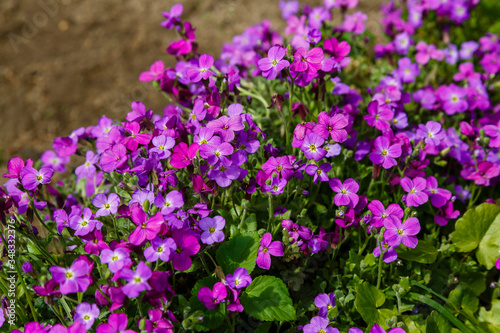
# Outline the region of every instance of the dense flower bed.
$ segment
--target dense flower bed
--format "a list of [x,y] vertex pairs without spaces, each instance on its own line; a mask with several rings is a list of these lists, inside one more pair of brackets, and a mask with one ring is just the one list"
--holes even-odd
[[[177,4],[164,14],[163,27],[177,30],[181,39],[168,44],[167,52],[178,59],[174,69],[157,60],[138,80],[151,82],[170,102],[159,114],[135,100],[123,122],[102,117],[96,126],[76,129],[69,136],[56,138],[52,147],[36,162],[15,157],[8,162],[7,184],[0,190],[4,257],[0,283],[2,297],[0,319],[2,332],[181,332],[185,331],[270,332],[490,332],[500,332],[499,272],[500,266],[500,210],[497,186],[500,174],[500,100],[498,76],[500,69],[500,40],[496,34],[484,33],[488,21],[482,19],[479,0],[393,0],[382,7],[382,27],[386,44],[375,44],[374,32],[366,30],[367,15],[355,10],[358,0],[325,0],[320,7],[301,7],[297,1],[279,2],[287,26],[283,35],[273,30],[269,21],[256,24],[224,46],[220,59],[201,53],[192,24],[181,20],[183,5]],[[68,171],[71,156],[80,166]],[[67,174],[54,181],[54,172]],[[340,18],[341,25],[333,25],[333,17]]]

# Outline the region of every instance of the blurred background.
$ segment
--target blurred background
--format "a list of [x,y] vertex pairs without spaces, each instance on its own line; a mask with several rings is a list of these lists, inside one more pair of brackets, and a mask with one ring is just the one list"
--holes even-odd
[[[274,28],[282,33],[285,23],[282,19],[277,0],[139,0],[0,0],[0,174],[5,173],[8,160],[14,156],[37,159],[47,149],[51,149],[53,139],[57,136],[67,136],[77,127],[94,125],[103,114],[113,119],[122,120],[130,109],[131,102],[138,99],[157,113],[161,113],[167,101],[147,83],[138,82],[138,76],[157,60],[162,60],[168,65],[174,66],[176,60],[165,52],[169,41],[178,39],[174,31],[165,30],[160,24],[163,20],[162,11],[168,11],[177,1],[184,5],[183,19],[191,22],[195,28],[200,53],[209,53],[218,58],[223,42],[230,42],[233,36],[242,33],[246,27],[267,19],[271,21]],[[377,33],[381,0],[361,0],[358,9],[369,15],[367,26],[373,33]],[[320,5],[323,0],[301,0],[301,4]]]

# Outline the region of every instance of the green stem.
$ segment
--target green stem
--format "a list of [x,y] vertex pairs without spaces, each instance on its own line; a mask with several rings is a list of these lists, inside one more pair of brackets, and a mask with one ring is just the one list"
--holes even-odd
[[377,287],[378,290],[380,288],[382,272],[383,253],[381,242],[378,242],[378,244],[380,251],[378,267]]
[[268,196],[269,214],[269,216],[267,230],[268,231],[270,230],[270,226],[274,216],[273,209],[272,196],[270,193]]

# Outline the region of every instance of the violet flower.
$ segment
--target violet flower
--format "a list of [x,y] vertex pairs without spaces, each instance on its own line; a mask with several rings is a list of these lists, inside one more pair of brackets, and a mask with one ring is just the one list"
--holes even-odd
[[109,149],[105,150],[101,155],[100,162],[101,169],[105,172],[112,172],[121,167],[128,161],[127,154],[127,148],[121,143],[117,143]]
[[282,193],[287,183],[287,179],[281,178],[281,179],[276,175],[271,178],[271,183],[268,185],[266,184],[262,186],[262,187],[263,192],[269,192],[275,195],[278,195]]
[[199,301],[203,303],[209,309],[215,309],[219,303],[224,301],[227,296],[227,290],[225,285],[221,281],[214,284],[213,291],[208,287],[204,286],[200,289],[197,296]]
[[449,190],[438,188],[438,183],[436,177],[430,176],[426,178],[427,184],[427,188],[424,190],[430,198],[431,204],[435,207],[439,208],[445,205],[447,201],[451,199],[452,194]]
[[131,219],[137,226],[134,230],[129,236],[129,242],[135,245],[139,245],[143,243],[146,239],[151,240],[155,238],[158,234],[160,230],[161,226],[164,222],[163,216],[161,212],[156,213],[155,215],[149,218],[148,217],[139,203],[135,203],[130,206],[131,215]]
[[294,61],[291,66],[290,69],[296,72],[305,72],[311,75],[316,73],[322,66],[322,62],[324,58],[323,50],[319,47],[315,47],[308,51],[302,47],[297,49],[294,55]]
[[167,215],[180,208],[184,205],[184,201],[183,196],[179,191],[173,190],[168,193],[164,198],[159,192],[154,201],[155,206],[158,207],[163,215]]
[[158,153],[158,157],[161,159],[165,159],[169,157],[170,157],[171,153],[169,150],[175,146],[175,139],[171,137],[167,137],[163,135],[158,135],[160,136],[157,136],[152,139],[152,143],[155,147],[149,150],[149,154],[154,153],[154,152]]
[[379,241],[377,241],[377,245],[374,249],[373,251],[373,255],[378,258],[381,254],[381,248],[383,252],[383,256],[382,258],[385,263],[389,263],[395,261],[397,258],[397,252],[395,248],[390,246],[389,245],[388,243],[384,241],[379,247]]
[[410,58],[406,57],[404,58],[399,59],[398,64],[398,69],[396,70],[395,71],[400,78],[403,83],[409,83],[414,82],[416,77],[420,74],[420,70],[417,63],[412,63]]
[[106,216],[110,214],[116,214],[118,207],[120,204],[120,197],[115,193],[110,193],[108,197],[102,193],[98,193],[92,200],[92,204],[100,209],[96,212],[95,217]]
[[160,61],[156,61],[150,66],[150,70],[142,72],[139,77],[139,81],[143,82],[156,81],[160,79],[161,75],[163,75],[165,68],[163,61],[159,60]]
[[180,15],[182,15],[183,9],[183,5],[181,4],[177,4],[173,5],[169,12],[164,11],[162,14],[167,19],[160,24],[167,29],[171,29],[177,23],[181,21],[180,19]]
[[213,244],[215,242],[219,243],[223,241],[225,237],[224,233],[222,230],[225,225],[225,219],[221,216],[216,216],[213,218],[207,217],[200,219],[198,226],[203,232],[200,237],[203,243],[209,245]]
[[374,164],[378,165],[382,165],[382,168],[389,169],[397,165],[396,158],[400,157],[402,153],[401,144],[395,144],[391,145],[390,140],[384,136],[380,136],[375,139],[374,144],[375,151],[374,151],[369,154],[369,158]]
[[175,251],[171,252],[171,258],[174,269],[182,271],[190,268],[192,263],[190,256],[196,254],[200,249],[200,245],[196,237],[192,235],[187,234],[183,229],[177,229],[172,231],[172,237],[175,243],[176,247]]
[[86,154],[86,159],[85,163],[79,166],[75,169],[75,174],[77,175],[78,179],[91,177],[95,174],[96,170],[95,164],[99,161],[99,156],[94,153],[93,151],[89,150]]
[[268,176],[276,173],[288,181],[292,178],[295,172],[292,165],[294,157],[289,156],[275,157],[271,156],[264,164],[260,165],[262,169]]
[[84,236],[93,231],[96,226],[99,231],[101,229],[102,223],[94,219],[93,218],[93,214],[90,208],[85,207],[83,211],[83,216],[75,216],[71,217],[69,221],[69,225],[75,232],[75,236]]
[[366,27],[364,23],[367,20],[368,16],[362,12],[358,11],[351,15],[345,15],[345,19],[342,25],[343,30],[348,32],[352,32],[359,35],[363,33],[365,31]]
[[331,164],[329,163],[324,163],[319,166],[318,166],[314,164],[310,164],[305,168],[305,172],[309,175],[314,176],[313,180],[316,185],[318,179],[318,177],[320,181],[329,181],[329,178],[327,174],[331,169]]
[[24,188],[28,190],[35,190],[39,184],[49,184],[54,173],[53,169],[49,167],[42,167],[39,171],[30,166],[26,165],[20,173],[21,182]]
[[327,326],[329,325],[329,320],[320,316],[317,316],[312,318],[309,324],[308,324],[303,327],[303,332],[306,333],[319,333],[317,332],[326,333],[338,333],[339,331],[338,329],[331,327]]
[[177,249],[175,243],[172,238],[167,238],[163,240],[159,237],[155,237],[151,242],[151,246],[144,250],[144,255],[147,261],[151,262],[155,262],[159,259],[165,262],[169,262],[170,260],[171,253]]
[[66,294],[80,292],[85,292],[90,284],[92,280],[88,275],[91,268],[85,260],[80,259],[76,259],[73,263],[70,268],[65,268],[57,266],[53,266],[49,268],[54,280],[60,284],[60,290],[62,294]]
[[126,329],[128,324],[128,316],[124,313],[112,313],[109,317],[107,323],[101,323],[97,328],[97,333],[136,333],[135,331]]
[[121,271],[120,278],[127,280],[128,282],[127,284],[121,287],[122,292],[129,298],[137,298],[142,291],[147,290],[151,290],[150,286],[147,282],[152,275],[152,271],[144,262],[140,261],[137,266],[135,272],[130,269],[125,268]]
[[433,121],[428,121],[425,126],[420,123],[416,133],[418,137],[424,139],[426,144],[431,145],[438,146],[442,139],[446,138],[446,133],[442,129],[441,124]]
[[229,160],[226,156],[233,154],[234,150],[233,146],[229,142],[224,142],[217,145],[205,144],[201,145],[199,151],[199,155],[203,158],[207,160],[210,165],[215,165],[220,160],[223,165],[227,165],[230,164]]
[[319,308],[319,316],[325,318],[327,317],[328,311],[334,308],[335,306],[335,294],[333,293],[325,294],[327,293],[320,293],[319,295],[315,297],[314,303],[317,308]]
[[108,264],[108,267],[111,272],[116,273],[123,269],[125,267],[129,266],[132,262],[127,251],[122,248],[118,247],[114,249],[116,250],[104,249],[101,252],[101,262]]
[[410,248],[414,248],[418,245],[418,240],[416,236],[420,231],[420,227],[419,220],[415,217],[411,217],[402,223],[398,220],[387,220],[384,224],[386,230],[384,233],[384,238],[387,242],[389,246],[398,247],[402,243],[406,246]]
[[240,115],[235,115],[231,117],[223,116],[217,119],[211,121],[207,124],[207,128],[213,129],[217,134],[219,134],[222,140],[228,142],[234,140],[235,132],[242,131],[245,127],[243,124],[242,119]]
[[408,207],[417,207],[427,202],[428,200],[428,196],[424,190],[425,190],[427,184],[424,178],[420,177],[416,177],[412,180],[408,177],[403,177],[400,182],[401,187],[407,192],[406,196],[405,201]]
[[[67,328],[64,326],[60,324],[56,324],[49,329],[48,333],[86,333],[87,331],[86,325],[78,321],[75,321],[74,323]],[[47,332],[45,327],[45,329],[44,329],[32,331],[28,329],[28,325],[27,325],[24,332],[27,333],[31,332],[34,333],[43,333]],[[13,330],[13,333],[16,333],[21,331],[15,330]]]
[[210,70],[214,63],[214,59],[211,55],[203,54],[199,56],[198,62],[198,66],[190,65],[186,67],[186,74],[192,82],[197,82],[208,79],[211,76],[218,76]]
[[260,268],[268,270],[271,266],[271,255],[276,256],[283,256],[283,245],[280,241],[276,241],[272,242],[272,237],[271,233],[267,233],[263,235],[261,240],[256,261],[257,264]]
[[226,281],[228,285],[232,288],[239,289],[247,287],[251,284],[252,280],[252,279],[247,270],[247,269],[240,267],[235,270],[234,274],[228,274],[226,277]]
[[334,198],[335,205],[340,206],[347,206],[353,208],[358,204],[359,200],[359,196],[356,194],[359,189],[359,184],[355,180],[351,178],[347,179],[342,183],[338,178],[334,178],[329,181],[329,184],[332,190],[337,193]]
[[495,164],[491,162],[487,161],[482,161],[477,166],[477,171],[474,171],[465,177],[465,179],[474,180],[475,184],[479,185],[490,186],[490,179],[497,177],[500,173],[500,168]]
[[262,71],[262,75],[266,77],[269,80],[275,79],[278,74],[284,69],[290,66],[290,64],[287,60],[283,60],[283,58],[286,54],[286,48],[279,46],[274,46],[269,49],[267,58],[263,58],[258,61],[258,68]]
[[364,115],[362,119],[365,119],[369,125],[378,129],[382,131],[391,127],[389,122],[394,116],[394,112],[388,106],[384,105],[379,105],[379,101],[371,101],[368,105],[367,109],[368,115]]
[[382,227],[386,220],[390,219],[395,220],[401,220],[404,215],[404,211],[399,205],[395,203],[391,204],[385,209],[384,205],[378,200],[373,200],[368,204],[368,208],[372,214],[372,218],[370,224],[374,227]]
[[313,131],[324,139],[328,139],[329,134],[333,141],[341,143],[347,139],[347,132],[344,128],[348,126],[348,121],[346,117],[342,114],[336,114],[331,116],[326,112],[321,112],[318,116],[318,124],[314,127]]
[[174,152],[171,156],[170,163],[174,168],[181,169],[186,167],[192,164],[192,160],[196,155],[199,148],[198,144],[194,143],[188,146],[186,143],[182,142],[174,147]]
[[326,154],[326,151],[321,147],[325,141],[322,137],[317,134],[313,132],[306,135],[301,147],[301,149],[307,159],[313,159],[317,161],[321,160]]
[[87,303],[88,302],[84,302],[77,305],[76,310],[75,317],[75,321],[79,321],[80,323],[84,324],[87,330],[91,328],[95,321],[95,319],[99,317],[100,313],[100,311],[96,304],[89,305],[91,304]]

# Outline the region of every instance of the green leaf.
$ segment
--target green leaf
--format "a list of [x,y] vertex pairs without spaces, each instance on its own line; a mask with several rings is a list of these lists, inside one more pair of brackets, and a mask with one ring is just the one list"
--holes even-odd
[[233,274],[236,269],[240,267],[246,268],[250,274],[255,267],[260,238],[256,232],[252,232],[236,235],[227,242],[221,244],[216,253],[216,259],[218,263],[222,268],[225,274]]
[[259,320],[266,321],[291,321],[296,320],[296,312],[288,291],[281,279],[271,276],[259,276],[254,280],[241,296],[241,302],[244,307],[246,313]]
[[273,324],[269,322],[265,322],[258,325],[257,328],[252,332],[257,333],[268,333],[272,325]]
[[414,261],[419,263],[428,264],[433,263],[437,258],[438,253],[436,248],[428,242],[424,240],[419,240],[417,245],[414,249],[408,248],[401,246],[397,248],[398,258],[410,261]]
[[250,216],[246,217],[240,229],[241,234],[242,233],[247,232],[252,232],[257,231],[257,219],[255,214],[251,214]]
[[378,323],[385,329],[389,328],[385,323],[385,319],[389,318],[393,315],[393,311],[389,309],[383,309],[379,310],[378,308],[384,304],[386,299],[385,295],[379,289],[367,282],[365,282],[357,286],[356,291],[355,307],[367,324],[371,327],[374,323]]
[[495,218],[500,212],[500,205],[484,203],[476,207],[467,211],[462,218],[458,219],[456,223],[455,230],[452,235],[452,240],[455,244],[459,252],[468,252],[477,248],[493,222]]
[[195,285],[191,291],[191,295],[197,297],[199,290],[204,286],[208,287],[211,289],[212,289],[215,283],[219,281],[216,277],[211,276],[207,276],[209,277],[206,277],[197,281]]
[[500,332],[500,300],[495,300],[492,302],[492,306],[490,311],[485,311],[487,310],[483,307],[482,306],[479,312],[479,320],[480,322],[484,322],[487,327],[490,331],[491,332],[496,332],[494,333]]
[[431,332],[450,333],[451,331],[451,325],[449,321],[437,312],[433,311],[426,321],[426,332]]
[[489,270],[495,266],[495,262],[499,256],[500,246],[500,215],[497,215],[484,236],[480,242],[476,255],[478,262],[482,264]]

